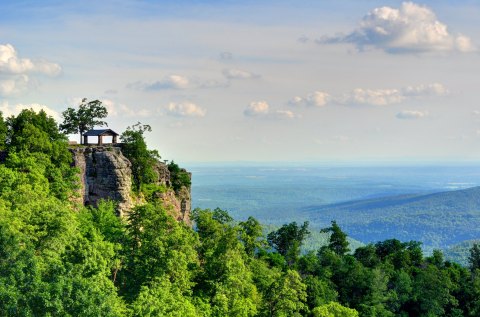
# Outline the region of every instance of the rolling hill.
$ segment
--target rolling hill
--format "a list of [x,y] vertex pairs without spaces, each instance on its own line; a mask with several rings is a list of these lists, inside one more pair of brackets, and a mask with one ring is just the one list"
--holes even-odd
[[414,194],[350,201],[326,205],[310,206],[302,209],[303,216],[311,221],[312,226],[319,227],[328,225],[331,220],[336,220],[347,233],[353,238],[366,243],[395,238],[405,241],[414,240],[422,242],[426,249],[438,248],[443,249],[466,240],[480,239],[480,186],[467,189],[429,194]]

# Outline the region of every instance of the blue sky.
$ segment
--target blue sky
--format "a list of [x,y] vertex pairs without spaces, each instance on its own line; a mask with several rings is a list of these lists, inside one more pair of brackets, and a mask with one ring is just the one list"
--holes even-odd
[[404,160],[413,161],[436,160],[476,160],[480,158],[480,91],[477,86],[480,69],[480,4],[475,1],[438,1],[416,2],[382,1],[115,1],[0,1],[0,111],[8,116],[25,107],[42,108],[57,117],[67,106],[76,106],[83,97],[102,100],[110,112],[109,127],[120,132],[138,121],[152,126],[153,132],[147,137],[150,145],[160,151],[164,158],[180,161],[261,161]]

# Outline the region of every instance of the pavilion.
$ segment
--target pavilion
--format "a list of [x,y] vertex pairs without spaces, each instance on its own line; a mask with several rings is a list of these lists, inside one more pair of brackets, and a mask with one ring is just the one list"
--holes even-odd
[[102,145],[104,144],[103,139],[103,137],[107,136],[111,136],[112,138],[112,142],[110,143],[114,144],[117,143],[117,138],[119,134],[110,129],[93,129],[88,131],[83,134],[84,142],[82,143],[86,145],[90,143],[88,143],[88,137],[90,136],[94,136],[98,137],[98,141],[97,143],[98,145]]

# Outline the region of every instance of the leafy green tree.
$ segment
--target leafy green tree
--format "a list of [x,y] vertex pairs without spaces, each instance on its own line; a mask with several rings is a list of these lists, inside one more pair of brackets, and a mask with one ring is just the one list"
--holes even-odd
[[126,131],[124,131],[120,137],[123,144],[122,149],[122,153],[128,158],[132,165],[132,170],[133,184],[134,188],[137,192],[141,190],[142,185],[153,183],[158,180],[158,175],[154,168],[157,162],[155,161],[161,157],[156,150],[148,150],[144,135],[147,132],[151,132],[151,127],[148,125],[142,125],[139,121],[137,124],[127,127]]
[[296,222],[291,222],[293,223],[283,225],[282,227],[277,230],[272,232],[267,235],[267,240],[270,246],[280,253],[287,261],[288,265],[293,265],[297,260],[300,253],[300,249],[306,237],[309,233],[308,228],[309,222],[304,222],[303,226],[298,226]]
[[469,258],[468,257],[469,266],[472,272],[473,272],[478,269],[480,269],[480,244],[476,243],[471,246]]
[[169,317],[195,317],[200,315],[189,297],[184,295],[182,290],[176,285],[171,283],[167,276],[161,278],[157,278],[147,285],[143,285],[138,296],[131,306],[132,310],[132,316],[145,317],[158,317],[162,316]]
[[34,170],[38,173],[42,173],[48,180],[51,193],[56,196],[63,199],[73,195],[73,190],[77,187],[78,183],[77,170],[71,167],[72,156],[68,149],[68,145],[66,137],[58,131],[57,125],[54,119],[50,117],[43,111],[37,113],[32,110],[25,109],[15,117],[9,117],[6,122],[7,126],[7,138],[6,149],[9,154],[5,165],[9,167],[32,175]]
[[354,309],[342,306],[342,305],[336,302],[330,302],[330,303],[320,306],[316,307],[312,312],[313,313],[313,317],[357,317],[359,316],[358,312]]
[[4,119],[1,110],[0,112],[0,151],[4,150],[6,142],[7,132],[7,126]]
[[168,166],[170,173],[171,180],[171,184],[176,193],[180,191],[182,187],[187,187],[188,189],[191,185],[191,179],[189,174],[186,170],[182,169],[173,161],[171,161]]
[[307,309],[305,303],[307,299],[306,287],[297,271],[293,270],[288,270],[279,277],[271,286],[269,291],[265,298],[267,307],[267,316],[283,317],[292,316],[302,316],[302,311],[304,314]]
[[62,113],[64,120],[60,126],[60,130],[67,134],[71,134],[80,133],[80,143],[82,143],[82,137],[83,133],[97,126],[107,126],[106,121],[99,120],[107,117],[108,112],[105,106],[103,106],[101,101],[95,100],[87,102],[87,98],[83,98],[77,110],[70,107]]
[[240,239],[244,245],[245,251],[249,257],[253,257],[255,255],[255,251],[265,246],[265,241],[262,239],[263,235],[263,230],[262,226],[259,221],[252,217],[250,217],[245,221],[239,223],[240,231]]
[[326,233],[330,232],[331,234],[330,236],[328,248],[329,248],[337,254],[342,255],[350,251],[348,247],[349,244],[347,240],[347,236],[341,229],[337,224],[335,220],[331,222],[331,227],[325,228],[320,231],[322,233]]
[[130,299],[136,298],[142,286],[148,285],[159,278],[168,277],[172,284],[182,290],[185,294],[189,294],[193,285],[193,281],[198,265],[197,253],[195,249],[198,243],[198,239],[195,233],[183,223],[177,221],[169,215],[160,203],[149,203],[135,207],[128,216],[127,233],[129,237],[129,245],[126,251],[126,268],[120,272],[120,279],[119,283],[123,286],[121,291]]
[[201,266],[201,272],[198,277],[195,292],[199,297],[207,298],[212,305],[212,316],[253,316],[257,313],[260,302],[259,294],[253,280],[252,272],[247,264],[247,257],[242,244],[238,239],[239,228],[235,226],[227,212],[220,209],[210,210],[195,209],[192,214],[201,243],[198,250]]

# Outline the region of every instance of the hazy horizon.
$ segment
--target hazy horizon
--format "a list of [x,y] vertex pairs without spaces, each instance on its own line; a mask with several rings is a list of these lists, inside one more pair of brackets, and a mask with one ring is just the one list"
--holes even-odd
[[194,1],[190,0],[170,2],[116,0],[71,2],[49,0],[45,1],[0,1],[3,17],[0,23],[0,109],[6,116],[17,113],[23,108],[44,109],[59,120],[62,110],[77,106],[82,98],[100,99],[109,110],[109,127],[118,132],[139,121],[152,126],[153,132],[147,135],[147,142],[166,158],[181,162],[196,161],[341,161],[348,160],[399,161],[480,161],[480,92],[478,88],[480,28],[480,4],[474,0],[402,2],[389,0],[349,1]]

